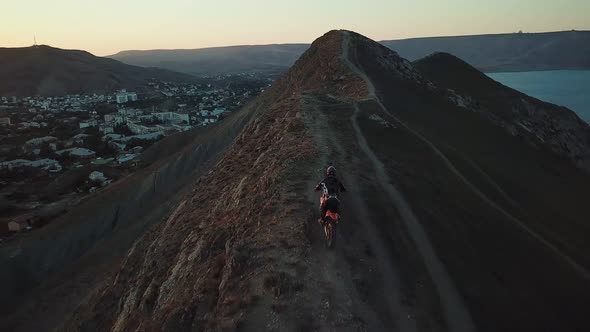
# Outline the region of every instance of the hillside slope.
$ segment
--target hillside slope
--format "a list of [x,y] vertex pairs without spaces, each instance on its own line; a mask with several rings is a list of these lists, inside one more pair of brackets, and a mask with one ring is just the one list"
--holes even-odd
[[[331,31],[314,42],[293,67],[258,98],[275,97],[247,124],[217,164],[195,182],[191,191],[169,216],[136,241],[114,275],[105,284],[95,285],[92,295],[64,322],[61,329],[85,331],[282,330],[519,331],[559,330],[580,331],[589,325],[590,283],[588,246],[590,208],[583,202],[590,192],[589,171],[577,167],[566,150],[558,150],[519,131],[512,132],[488,115],[509,109],[469,107],[445,86],[428,78],[430,74],[377,43],[349,31]],[[349,190],[341,196],[343,216],[336,250],[325,250],[317,223],[317,195],[311,191],[331,161]],[[571,111],[554,112],[550,107],[532,100],[529,114],[540,113],[557,122]],[[585,127],[571,133],[578,141],[589,128]],[[474,75],[472,85],[484,84]]]
[[540,145],[570,159],[580,167],[590,170],[590,131],[588,125],[572,111],[566,108],[543,102],[500,84],[461,60],[449,54],[441,53],[436,53],[423,59],[414,62],[415,67],[428,79],[440,87],[445,87],[439,91],[459,107],[477,112],[484,116],[513,135],[528,141],[532,146]]
[[[227,147],[240,132],[244,125],[262,109],[271,104],[275,98],[272,93],[268,93],[266,99],[261,98],[215,125],[170,136],[156,143],[143,153],[142,157],[148,166],[92,195],[62,216],[18,241],[3,243],[0,247],[0,263],[4,268],[0,270],[0,291],[3,295],[0,299],[0,330],[13,330],[30,331],[47,330],[63,322],[63,316],[74,309],[90,290],[89,285],[101,284],[114,270],[134,242],[152,225],[162,222],[190,190],[192,184],[201,174],[205,174],[219,159]],[[32,312],[36,319],[29,320]]]
[[[590,69],[590,31],[565,31],[561,32],[537,33],[523,33],[443,37],[414,38],[410,39],[380,41],[384,45],[411,61],[419,59],[436,52],[446,52],[454,55],[483,71],[522,71],[572,69]],[[159,67],[192,74],[209,74],[255,72],[285,72],[310,45],[304,44],[284,44],[280,45],[257,45],[205,48],[200,49],[123,51],[109,57],[132,65]]]
[[56,96],[68,94],[89,93],[107,93],[123,88],[141,91],[146,89],[148,80],[154,78],[166,81],[188,82],[195,79],[188,75],[157,68],[146,68],[128,65],[112,59],[97,57],[85,51],[56,49],[45,45],[22,48],[0,48],[0,96]]

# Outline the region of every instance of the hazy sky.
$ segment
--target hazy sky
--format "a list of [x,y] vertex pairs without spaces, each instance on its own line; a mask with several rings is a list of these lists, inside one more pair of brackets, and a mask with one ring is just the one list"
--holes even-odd
[[0,47],[31,46],[35,34],[38,43],[64,48],[84,49],[98,55],[106,55],[129,49],[182,48],[194,48],[226,45],[310,42],[331,29],[347,29],[356,31],[376,40],[428,36],[457,35],[522,31],[533,32],[578,29],[590,31],[590,0],[366,0],[362,1],[332,0],[210,0],[206,1],[172,0],[161,1],[145,0],[6,0],[0,6]]

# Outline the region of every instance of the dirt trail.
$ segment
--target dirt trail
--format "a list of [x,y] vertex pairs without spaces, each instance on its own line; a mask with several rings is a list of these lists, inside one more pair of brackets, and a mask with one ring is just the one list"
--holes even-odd
[[475,169],[488,183],[488,184],[492,186],[496,192],[500,194],[503,199],[507,202],[513,207],[519,207],[519,204],[510,197],[496,181],[492,178],[472,160],[468,158],[465,158],[465,161]]
[[[415,314],[403,301],[400,278],[393,265],[393,261],[374,224],[369,218],[367,208],[358,193],[353,193],[343,198],[343,214],[345,219],[338,230],[337,250],[329,250],[325,249],[320,227],[314,227],[314,250],[319,254],[322,273],[327,276],[334,273],[325,268],[336,269],[336,273],[350,278],[350,272],[342,273],[342,270],[349,271],[358,270],[358,266],[351,266],[347,257],[354,257],[357,261],[367,263],[370,259],[363,256],[365,246],[369,244],[376,257],[375,262],[369,263],[369,271],[362,271],[366,273],[374,270],[380,270],[383,284],[374,286],[379,288],[381,293],[387,294],[383,299],[386,305],[383,311],[387,312],[388,317],[399,331],[417,331]],[[326,166],[329,161],[339,166],[340,172],[346,178],[346,185],[354,190],[358,190],[360,181],[352,171],[347,169],[350,164],[351,156],[347,153],[330,127],[321,107],[321,101],[317,100],[310,96],[305,96],[304,102],[315,107],[309,112],[303,112],[307,127],[321,151],[321,156],[318,162],[317,176],[322,177]],[[356,308],[372,321],[390,325],[383,318],[375,316],[374,309],[363,305]],[[315,208],[318,204],[318,194],[310,191],[319,179],[311,179],[308,186],[308,199]],[[363,303],[358,297],[358,292],[350,279],[344,283],[350,285],[339,290],[351,293],[356,297],[356,302]],[[387,329],[380,324],[372,327],[370,323],[367,330]]]
[[[344,257],[341,243],[342,239],[338,239],[339,248],[335,250],[328,250],[324,245],[321,227],[315,221],[319,214],[315,210],[319,203],[319,195],[312,190],[319,179],[310,178],[307,182],[306,189],[306,197],[313,209],[308,226],[310,228],[308,233],[314,254],[310,261],[310,270],[315,272],[318,283],[315,302],[320,304],[320,309],[324,312],[320,315],[327,319],[324,324],[329,325],[328,321],[336,321],[336,325],[342,323],[341,321],[359,316],[362,322],[358,328],[372,330],[386,330],[386,326],[380,320],[371,308],[362,301],[355,287],[352,274],[352,269]],[[315,162],[314,173],[321,177],[324,171],[324,167],[328,162],[329,151],[335,151],[333,141],[328,139],[325,133],[329,128],[322,111],[317,107],[317,101],[310,100],[307,96],[303,96],[301,106],[304,122],[306,126],[320,150],[319,159]],[[343,328],[336,326],[323,326],[328,329]]]
[[463,303],[442,263],[437,256],[433,247],[424,229],[409,206],[406,200],[399,190],[394,186],[386,172],[383,164],[370,148],[357,122],[357,117],[360,110],[355,102],[355,111],[351,119],[358,142],[363,152],[367,155],[373,166],[379,182],[391,200],[398,209],[419,252],[424,261],[426,267],[436,286],[448,326],[453,331],[474,331],[475,329],[468,311]]
[[[384,190],[399,211],[403,220],[407,227],[411,237],[415,244],[437,289],[440,298],[441,304],[449,329],[453,331],[474,331],[475,329],[472,319],[443,265],[438,258],[434,249],[425,231],[402,194],[393,184],[386,172],[383,164],[370,148],[356,120],[359,112],[358,103],[354,103],[355,111],[351,118],[358,144],[372,163],[379,181]],[[374,100],[388,114],[385,107],[376,96],[373,84],[363,72],[349,60],[350,36],[348,32],[344,32],[342,48],[342,58],[354,72],[365,80],[368,89],[369,99]],[[405,126],[400,120],[394,119],[399,123]]]
[[415,136],[429,147],[443,162],[449,171],[450,171],[462,182],[479,198],[501,213],[507,218],[512,221],[523,231],[537,240],[552,251],[556,255],[561,258],[577,272],[590,282],[590,273],[586,269],[556,247],[521,221],[492,200],[467,179],[435,145],[421,134],[410,127],[386,108],[377,97],[374,85],[365,73],[353,63],[349,60],[350,38],[350,34],[345,31],[343,41],[343,48],[342,55],[343,59],[357,75],[359,75],[366,82],[370,99],[375,101],[385,113],[409,132]]

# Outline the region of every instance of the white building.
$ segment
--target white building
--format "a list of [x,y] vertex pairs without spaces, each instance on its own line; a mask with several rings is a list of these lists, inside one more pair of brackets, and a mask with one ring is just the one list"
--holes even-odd
[[101,139],[103,142],[120,139],[121,137],[122,139],[123,135],[111,133],[109,134],[105,134]]
[[117,162],[120,164],[122,164],[130,161],[136,158],[138,156],[135,154],[124,154],[117,157]]
[[58,161],[51,159],[41,159],[39,160],[31,161],[27,166],[39,168],[42,168],[46,170],[53,170],[57,172],[62,170],[62,166],[60,165]]
[[216,122],[217,121],[217,117],[215,116],[210,115],[206,116],[203,116],[202,119],[202,124],[205,125],[211,124]]
[[134,116],[140,114],[144,113],[143,112],[136,109],[130,108],[119,108],[118,111],[119,114],[123,116]]
[[89,180],[94,181],[98,181],[102,182],[107,180],[107,179],[104,175],[104,173],[97,171],[93,171],[89,176]]
[[13,232],[19,232],[23,230],[24,228],[24,226],[20,223],[13,221],[11,221],[7,223],[7,227],[8,231]]
[[116,150],[117,151],[124,151],[126,147],[126,144],[115,142],[117,141],[109,141],[108,144],[108,146]]
[[150,127],[137,123],[129,121],[128,120],[127,125],[130,131],[137,135],[144,134],[153,133],[151,132],[159,131],[159,129],[155,127]]
[[83,121],[79,123],[79,128],[82,129],[86,128],[93,127],[97,126],[98,124],[97,120],[93,119],[91,120]]
[[114,113],[112,114],[108,114],[104,115],[104,118],[105,122],[114,124],[115,125],[120,125],[125,123],[125,117],[119,114]]
[[82,158],[90,158],[95,156],[95,151],[83,148],[71,148],[69,149],[61,150],[55,152],[59,155],[61,155],[65,153],[69,153],[71,157]]
[[115,96],[116,98],[116,102],[119,104],[126,103],[132,101],[137,101],[138,99],[137,94],[134,92],[128,92],[124,89],[116,94]]
[[77,144],[83,144],[84,142],[90,135],[82,133],[80,134],[78,134],[70,138],[70,141]]
[[114,133],[114,129],[113,126],[109,125],[100,125],[98,130],[104,134],[109,134]]
[[119,104],[128,102],[128,98],[126,93],[119,93],[117,94],[116,95],[116,102]]
[[227,110],[224,108],[215,108],[211,113],[212,115],[217,116],[218,116],[225,112]]
[[161,131],[157,131],[159,132],[155,132],[137,135],[125,137],[124,137],[118,140],[122,142],[126,143],[134,139],[149,140],[156,140],[166,135]]
[[135,154],[139,154],[143,152],[143,147],[139,146],[136,146],[132,148],[127,152]]
[[11,170],[15,168],[18,168],[26,166],[31,162],[30,160],[18,159],[9,161],[1,162],[0,163],[0,169],[6,169]]
[[112,180],[105,177],[103,172],[95,171],[89,175],[89,180],[91,181],[95,181],[100,182],[101,186],[103,187],[111,183],[113,181]]
[[175,125],[177,124],[173,125],[173,128],[179,131],[188,131],[192,129],[193,127],[189,125]]
[[87,112],[86,110],[81,108],[78,105],[77,107],[73,107],[68,109],[68,112],[78,112],[82,113],[83,112]]
[[58,138],[51,136],[46,136],[44,137],[40,137],[31,139],[25,142],[23,148],[25,151],[40,147],[42,144],[56,142]]
[[156,113],[152,113],[151,115],[161,121],[167,123],[180,123],[185,122],[187,125],[189,122],[189,114],[187,113],[165,112],[160,112]]
[[53,169],[57,169],[61,170],[61,166],[58,161],[51,159],[42,159],[31,161],[29,160],[19,159],[8,161],[0,162],[0,169],[6,169],[11,170],[17,168],[25,167],[29,167],[42,168],[46,170]]

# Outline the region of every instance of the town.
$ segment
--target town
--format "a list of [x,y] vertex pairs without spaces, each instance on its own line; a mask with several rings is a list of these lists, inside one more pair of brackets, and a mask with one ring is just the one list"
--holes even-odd
[[272,78],[252,74],[203,77],[198,84],[180,84],[151,80],[147,91],[139,93],[123,89],[111,94],[70,95],[55,97],[0,97],[0,242],[12,237],[17,233],[43,226],[85,197],[144,166],[140,156],[145,149],[164,137],[195,128],[214,124],[241,107],[271,84]]

